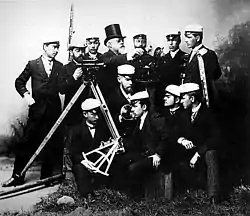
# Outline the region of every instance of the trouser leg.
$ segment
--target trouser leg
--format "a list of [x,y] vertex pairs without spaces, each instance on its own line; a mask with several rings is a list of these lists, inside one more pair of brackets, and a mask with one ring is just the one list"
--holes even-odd
[[207,151],[205,155],[205,161],[207,169],[207,184],[208,196],[210,197],[215,196],[213,197],[218,197],[219,195],[219,188],[220,190],[219,181],[219,170],[218,163],[217,152],[214,150],[209,150],[211,151]]

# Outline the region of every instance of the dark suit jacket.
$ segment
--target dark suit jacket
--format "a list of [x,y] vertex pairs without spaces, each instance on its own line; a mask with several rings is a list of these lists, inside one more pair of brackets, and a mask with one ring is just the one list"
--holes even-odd
[[[205,47],[206,46],[201,46],[200,50],[201,49],[203,48],[207,50],[207,51],[202,57],[204,61],[204,64],[206,77],[208,89],[208,94],[211,100],[213,100],[214,96],[214,90],[213,81],[215,81],[220,78],[221,74],[222,74],[221,71],[217,56],[215,52]],[[184,82],[192,82],[196,83],[200,85],[201,83],[199,68],[197,56],[196,54],[192,59],[191,62],[187,63],[187,65],[185,69],[185,77]]]
[[187,60],[187,53],[186,53],[181,50],[179,50],[174,57],[175,58],[172,58],[170,53],[168,53],[160,59],[159,66],[159,72],[160,80],[164,87],[171,84],[180,85],[181,83],[181,73],[184,73],[184,67]]
[[45,115],[53,121],[54,121],[59,117],[61,110],[61,102],[59,97],[58,84],[58,76],[62,71],[62,65],[59,61],[53,60],[53,66],[50,77],[46,73],[41,57],[37,59],[29,61],[25,68],[18,78],[16,79],[15,84],[16,89],[19,94],[23,97],[24,93],[28,91],[26,87],[26,84],[31,77],[32,96],[36,102],[29,108],[29,118],[34,119],[41,119]]
[[108,106],[112,116],[115,118],[116,117],[120,114],[120,111],[123,105],[128,104],[129,102],[124,96],[121,91],[120,86],[117,86],[114,90],[109,96],[107,102],[108,100]]
[[[58,79],[59,90],[61,94],[65,94],[64,107],[65,108],[66,107],[81,85],[82,83],[81,79],[75,80],[73,77],[73,75],[78,66],[72,61],[67,64],[63,66],[63,70]],[[82,120],[82,115],[81,104],[83,100],[87,98],[88,92],[88,88],[86,88],[79,97],[69,112],[66,117],[66,122],[68,125],[72,125],[80,123]]]
[[101,141],[106,141],[110,138],[110,134],[108,130],[105,128],[107,128],[102,121],[99,121],[96,127],[94,138],[92,138],[92,137],[85,120],[83,120],[80,124],[73,126],[70,130],[71,139],[71,143],[69,149],[73,165],[79,163],[83,160],[82,152],[86,153],[94,149],[99,147],[101,143]]
[[113,51],[109,50],[110,51],[106,52],[101,56],[100,61],[105,62],[103,63],[107,66],[100,71],[102,73],[100,77],[100,86],[106,89],[107,90],[109,90],[115,88],[113,87],[118,85],[117,76],[117,67],[120,65],[127,63],[127,56],[126,54],[122,54],[116,55]]
[[179,125],[181,130],[179,132],[179,137],[184,137],[189,140],[191,140],[196,147],[194,150],[196,153],[196,151],[201,155],[202,155],[208,150],[213,150],[217,148],[221,141],[221,137],[220,130],[210,109],[208,108],[203,104],[202,104],[195,119],[193,123],[191,123],[191,110],[186,110],[182,115],[182,121]]
[[148,156],[152,155],[156,153],[161,156],[163,156],[173,142],[171,139],[170,134],[171,134],[170,130],[171,129],[166,126],[164,118],[160,117],[159,114],[153,113],[152,114],[148,113],[145,119],[141,133],[139,130],[139,120],[132,134],[124,140],[125,151],[133,157],[140,156]]

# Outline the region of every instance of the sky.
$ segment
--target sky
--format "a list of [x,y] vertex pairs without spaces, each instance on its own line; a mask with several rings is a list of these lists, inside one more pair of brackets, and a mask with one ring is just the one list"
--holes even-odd
[[[228,31],[233,25],[249,20],[250,16],[250,0],[158,0],[128,0],[124,1],[110,0],[96,0],[94,1],[84,0],[6,0],[0,0],[0,32],[1,36],[0,45],[1,48],[0,57],[1,68],[0,73],[0,90],[1,94],[0,107],[0,135],[10,133],[10,125],[18,118],[24,118],[27,114],[27,106],[22,98],[17,93],[14,86],[15,80],[22,71],[29,60],[34,59],[40,56],[42,52],[42,42],[48,38],[56,39],[60,40],[61,44],[60,50],[57,59],[66,65],[68,56],[67,49],[67,45],[69,26],[69,15],[71,3],[74,5],[74,30],[78,36],[84,37],[89,36],[100,36],[101,42],[100,51],[105,52],[106,48],[103,44],[105,37],[105,33],[104,29],[107,25],[116,23],[120,24],[122,33],[126,37],[125,44],[128,50],[132,48],[132,36],[138,33],[143,33],[147,34],[149,43],[155,48],[158,46],[166,46],[164,34],[170,29],[175,28],[180,29],[182,33],[186,25],[196,23],[203,25],[204,29],[204,44],[211,48],[216,48],[218,37],[226,36]],[[186,50],[184,42],[182,42],[181,47]]]

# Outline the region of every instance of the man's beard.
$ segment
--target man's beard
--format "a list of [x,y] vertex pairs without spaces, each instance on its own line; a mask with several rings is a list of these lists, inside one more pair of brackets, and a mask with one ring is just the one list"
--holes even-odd
[[120,47],[118,51],[120,55],[121,54],[125,54],[126,53],[125,48],[125,46],[121,46],[123,47]]
[[74,61],[76,61],[78,63],[82,63],[84,59],[83,60],[83,55],[81,55],[78,57],[73,56]]

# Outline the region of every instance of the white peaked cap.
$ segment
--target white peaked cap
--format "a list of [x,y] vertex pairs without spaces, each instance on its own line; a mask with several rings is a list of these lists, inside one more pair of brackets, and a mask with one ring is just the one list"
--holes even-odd
[[97,108],[101,106],[101,104],[99,100],[93,98],[89,98],[85,100],[81,105],[82,110],[85,111],[91,110]]
[[131,65],[127,64],[123,64],[125,65],[121,65],[117,67],[118,71],[118,74],[121,75],[133,75],[135,72],[135,67]]
[[145,99],[149,98],[149,95],[147,91],[140,91],[142,92],[138,92],[131,96],[130,99],[132,101],[138,100]]
[[85,44],[84,37],[79,36],[81,35],[76,35],[74,33],[70,43],[68,47],[68,49],[70,49],[74,47],[80,48],[84,48],[86,46]]
[[198,24],[193,24],[186,26],[185,31],[186,32],[190,32],[203,33],[203,26],[202,26]]
[[178,96],[179,98],[180,94],[180,87],[176,85],[170,84],[172,85],[168,85],[165,89],[165,92],[167,92],[175,96]]
[[198,84],[194,83],[185,83],[181,85],[180,86],[180,92],[181,94],[186,93],[197,91],[200,89]]

